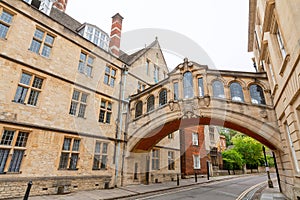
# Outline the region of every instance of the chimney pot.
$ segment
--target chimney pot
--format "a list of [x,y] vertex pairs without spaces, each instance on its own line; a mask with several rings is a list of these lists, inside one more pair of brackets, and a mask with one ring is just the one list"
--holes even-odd
[[53,7],[57,8],[58,9],[63,12],[65,12],[68,1],[69,0],[56,0],[53,5]]

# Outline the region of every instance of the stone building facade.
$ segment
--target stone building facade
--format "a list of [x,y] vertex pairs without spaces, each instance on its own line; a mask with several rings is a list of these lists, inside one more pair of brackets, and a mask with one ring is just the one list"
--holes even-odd
[[[124,183],[121,174],[133,173],[128,175],[132,179],[126,179],[126,184],[135,183],[134,172],[124,172],[124,152],[126,137],[125,127],[128,96],[136,93],[154,83],[157,76],[161,80],[169,72],[164,59],[157,40],[147,47],[135,54],[127,55],[119,49],[118,40],[110,39],[121,33],[115,31],[117,26],[121,32],[122,16],[118,14],[113,16],[111,36],[96,26],[85,23],[81,23],[64,13],[67,1],[42,1],[2,0],[0,4],[0,91],[0,198],[23,196],[28,182],[33,181],[31,195],[40,195],[73,192],[77,190],[100,189],[118,186]],[[177,146],[179,139],[175,138],[173,144],[176,148],[166,147],[163,139],[155,148],[161,150],[158,159],[163,163],[168,163],[168,152],[171,148],[179,157]],[[174,165],[173,171],[179,173],[181,164],[175,162],[175,155],[173,155]],[[42,6],[51,6],[54,2],[54,8],[45,11]],[[165,172],[160,181],[170,179]],[[145,69],[149,63],[148,74]],[[136,170],[142,170],[139,165]]]
[[283,151],[277,153],[277,157],[278,165],[280,172],[281,187],[283,192],[291,199],[300,199],[300,144],[299,140],[300,110],[300,66],[299,62],[300,52],[300,1],[262,0],[249,0],[249,31],[248,50],[254,54],[253,60],[257,71],[267,73],[269,82],[271,87],[271,93],[273,100],[273,104],[276,111]]

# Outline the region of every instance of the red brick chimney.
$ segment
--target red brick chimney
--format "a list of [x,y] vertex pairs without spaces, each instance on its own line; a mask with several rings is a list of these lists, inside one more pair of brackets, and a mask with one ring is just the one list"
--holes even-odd
[[68,0],[56,0],[53,5],[53,7],[54,7],[62,11],[63,12],[65,12]]
[[115,56],[119,57],[120,47],[121,37],[122,23],[123,17],[118,13],[112,17],[112,24],[111,28],[110,41],[109,46],[111,51]]

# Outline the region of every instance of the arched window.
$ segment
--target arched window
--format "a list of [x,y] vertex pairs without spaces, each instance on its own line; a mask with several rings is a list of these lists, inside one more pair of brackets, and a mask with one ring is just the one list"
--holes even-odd
[[135,111],[135,118],[136,118],[142,115],[143,109],[143,103],[144,102],[140,101],[136,104]]
[[167,91],[168,90],[164,89],[159,93],[159,106],[161,106],[167,104]]
[[184,78],[183,83],[183,88],[184,94],[184,98],[192,98],[194,97],[193,86],[193,77],[191,72],[186,72],[185,74],[184,72],[183,80]]
[[220,98],[225,98],[224,91],[224,87],[222,82],[217,80],[215,81],[214,81],[212,85],[213,89],[213,97]]
[[153,110],[154,110],[154,104],[155,100],[153,95],[152,94],[149,98],[148,96],[147,103],[147,112],[149,112]]
[[236,82],[234,82],[230,84],[230,90],[231,96],[231,100],[240,102],[244,102],[244,97],[242,88],[240,84]]
[[265,104],[265,100],[263,90],[259,85],[255,85],[255,84],[250,86],[250,90],[251,102],[254,104]]

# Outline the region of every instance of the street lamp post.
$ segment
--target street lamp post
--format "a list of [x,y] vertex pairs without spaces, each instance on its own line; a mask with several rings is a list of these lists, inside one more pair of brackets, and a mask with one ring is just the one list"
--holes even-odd
[[265,147],[264,146],[262,147],[265,161],[265,165],[268,179],[268,184],[269,188],[273,188],[273,184],[270,177],[269,167],[268,164],[265,151]]

